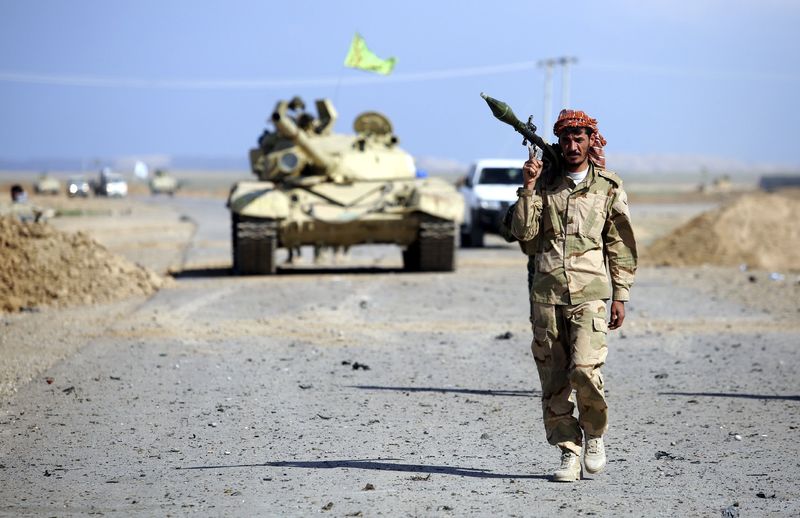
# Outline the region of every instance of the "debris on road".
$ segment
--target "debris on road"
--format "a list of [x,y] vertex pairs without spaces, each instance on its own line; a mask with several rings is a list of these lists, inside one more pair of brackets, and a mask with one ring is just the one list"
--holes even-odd
[[352,369],[355,370],[370,370],[369,366],[365,364],[357,362],[352,362],[348,360],[345,360],[340,363],[343,365],[352,365]]
[[737,501],[731,505],[725,508],[721,511],[722,518],[739,518],[739,505]]
[[664,451],[656,451],[655,456],[656,460],[686,460],[682,457],[676,456],[668,452]]
[[495,337],[496,340],[508,340],[512,338],[514,334],[510,331],[506,331],[506,332],[496,336]]

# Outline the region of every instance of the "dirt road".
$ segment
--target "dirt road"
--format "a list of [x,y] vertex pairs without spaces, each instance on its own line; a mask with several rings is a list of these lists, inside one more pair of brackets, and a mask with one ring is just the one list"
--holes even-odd
[[[461,251],[454,274],[408,274],[400,272],[400,252],[383,246],[354,250],[349,269],[312,270],[304,266],[275,277],[235,278],[215,262],[224,260],[224,235],[211,207],[192,199],[170,209],[186,215],[197,225],[186,271],[151,299],[79,312],[52,311],[2,317],[4,342],[27,339],[54,321],[71,330],[76,346],[64,358],[4,399],[0,423],[0,513],[8,516],[95,514],[111,515],[450,516],[531,516],[576,515],[719,516],[723,508],[749,516],[800,514],[800,492],[796,484],[800,406],[798,290],[790,279],[778,284],[756,271],[754,283],[737,270],[644,268],[638,277],[624,330],[611,334],[606,379],[611,415],[608,471],[571,485],[548,482],[559,453],[545,443],[540,416],[538,381],[531,355],[523,255],[496,239],[486,249]],[[102,319],[82,330],[74,328],[89,315]]]

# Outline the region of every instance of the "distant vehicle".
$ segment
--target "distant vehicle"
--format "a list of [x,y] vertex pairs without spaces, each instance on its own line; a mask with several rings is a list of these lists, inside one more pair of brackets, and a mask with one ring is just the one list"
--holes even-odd
[[465,209],[464,218],[460,231],[462,247],[484,247],[484,233],[498,233],[501,222],[509,206],[517,200],[516,190],[523,184],[522,160],[504,159],[480,159],[472,166],[459,190],[464,198]]
[[773,192],[782,189],[795,188],[800,188],[800,175],[769,175],[763,176],[759,179],[759,188],[767,192]]
[[123,197],[127,196],[128,190],[128,186],[121,174],[114,173],[108,168],[104,168],[101,172],[98,180],[94,186],[95,194],[99,196],[118,197]]
[[149,183],[150,191],[152,195],[161,194],[166,194],[173,196],[179,187],[179,183],[177,179],[161,170],[156,170],[153,177]]
[[59,180],[46,173],[40,176],[34,184],[34,192],[37,194],[58,195],[61,189],[61,184]]
[[83,177],[69,177],[67,184],[67,195],[70,197],[74,197],[78,196],[83,197],[88,197],[91,191],[91,187],[88,181]]

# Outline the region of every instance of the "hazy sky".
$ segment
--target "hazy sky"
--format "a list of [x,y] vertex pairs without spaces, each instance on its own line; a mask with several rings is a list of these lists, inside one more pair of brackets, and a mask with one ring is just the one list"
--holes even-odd
[[[402,2],[296,1],[178,1],[0,0],[0,159],[153,155],[246,156],[277,100],[299,94],[305,98],[332,97],[340,114],[338,129],[349,131],[355,114],[369,109],[389,114],[404,147],[417,156],[448,158],[466,162],[480,156],[523,156],[518,137],[493,118],[478,93],[484,91],[511,104],[517,114],[542,119],[544,72],[535,66],[539,59],[567,55],[580,60],[572,69],[571,104],[598,118],[610,154],[655,155],[695,155],[800,166],[797,129],[800,112],[800,2],[787,0],[601,1],[544,2],[532,1],[491,2],[412,0]],[[399,59],[394,74],[386,78],[341,66],[354,32],[359,31],[376,54]],[[560,108],[561,76],[556,69],[553,113]]]

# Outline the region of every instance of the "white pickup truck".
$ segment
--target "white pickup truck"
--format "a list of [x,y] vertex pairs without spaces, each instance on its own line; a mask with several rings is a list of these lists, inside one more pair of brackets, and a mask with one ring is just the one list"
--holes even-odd
[[480,159],[472,166],[460,190],[465,200],[465,212],[460,234],[462,247],[483,247],[485,232],[498,233],[500,224],[509,206],[517,200],[516,190],[522,186],[522,167],[524,160],[516,159]]

